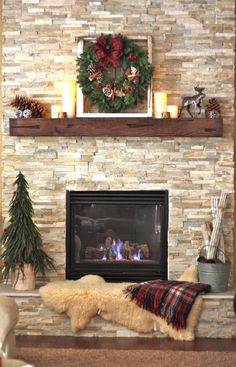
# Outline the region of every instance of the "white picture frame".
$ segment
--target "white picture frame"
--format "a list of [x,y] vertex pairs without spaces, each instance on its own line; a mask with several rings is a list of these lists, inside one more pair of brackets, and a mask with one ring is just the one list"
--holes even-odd
[[[146,99],[145,104],[146,104],[146,108],[144,112],[123,112],[119,113],[103,112],[102,113],[96,112],[89,112],[85,111],[84,102],[84,96],[82,92],[82,87],[81,89],[77,83],[76,104],[76,117],[100,117],[104,118],[115,117],[152,117],[152,84],[151,82],[149,87],[148,87]],[[152,36],[142,36],[136,35],[138,36],[133,36],[128,38],[138,42],[145,42],[147,47],[148,59],[149,62],[152,63]],[[92,37],[87,37],[79,38],[79,36],[76,40],[78,44],[77,53],[78,58],[83,52],[84,45],[86,41],[95,42],[98,36],[90,36]]]

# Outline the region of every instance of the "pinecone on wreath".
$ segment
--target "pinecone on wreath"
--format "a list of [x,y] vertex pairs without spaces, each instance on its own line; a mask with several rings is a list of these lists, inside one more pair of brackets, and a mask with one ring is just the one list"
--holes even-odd
[[105,96],[109,99],[113,98],[112,97],[112,93],[113,95],[112,89],[108,86],[107,86],[102,89],[102,90]]
[[93,64],[90,64],[87,69],[89,74],[89,80],[92,81],[95,79],[99,82],[101,82],[105,79],[104,78],[102,71],[98,69],[97,65]]
[[221,115],[220,105],[216,98],[210,98],[206,104],[205,108],[205,112],[206,118],[219,118]]
[[92,64],[90,64],[87,69],[90,74],[93,74],[97,72],[97,68],[96,65]]
[[29,98],[24,96],[16,95],[14,99],[12,100],[11,105],[13,107],[17,108],[17,110],[23,111],[31,111],[31,116],[34,117],[42,117],[45,112],[45,108],[44,107],[41,103],[36,100],[32,99]]
[[101,71],[102,70],[98,70],[96,77],[96,79],[98,82],[102,82],[104,79],[104,77]]

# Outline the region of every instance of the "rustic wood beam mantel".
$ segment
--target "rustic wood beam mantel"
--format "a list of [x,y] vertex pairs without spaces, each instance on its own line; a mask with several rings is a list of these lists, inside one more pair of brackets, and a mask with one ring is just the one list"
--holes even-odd
[[145,137],[222,137],[223,133],[223,123],[222,119],[157,119],[149,117],[145,118],[136,117],[126,118],[103,118],[84,117],[80,118],[63,118],[59,119],[41,118],[19,119],[10,119],[10,136],[90,136],[94,137],[101,136],[111,136],[116,137],[120,136]]

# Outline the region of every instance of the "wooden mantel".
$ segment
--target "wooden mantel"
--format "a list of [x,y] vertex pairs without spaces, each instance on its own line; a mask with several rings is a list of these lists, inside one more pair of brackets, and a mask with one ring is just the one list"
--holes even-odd
[[10,136],[90,136],[94,137],[103,136],[111,136],[153,137],[222,137],[223,133],[223,123],[222,119],[156,119],[151,117],[143,118],[138,117],[120,118],[103,118],[84,117],[80,118],[68,118],[56,119],[42,118],[20,119],[10,119]]

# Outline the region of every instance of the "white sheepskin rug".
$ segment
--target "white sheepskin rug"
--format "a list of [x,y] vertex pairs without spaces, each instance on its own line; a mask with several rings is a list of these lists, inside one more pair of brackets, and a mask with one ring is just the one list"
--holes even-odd
[[[138,332],[148,333],[159,329],[175,340],[181,340],[190,341],[194,339],[194,329],[198,322],[202,308],[202,300],[201,296],[197,296],[187,320],[187,328],[178,330],[167,324],[165,320],[139,307],[122,292],[130,283],[107,283],[102,277],[95,275],[87,275],[75,281],[72,280],[52,282],[40,288],[39,292],[45,305],[52,310],[61,313],[65,313],[71,318],[71,328],[74,333],[85,328],[94,315],[98,315],[108,321],[116,322]],[[190,267],[181,277],[179,280],[196,281],[196,267]]]

